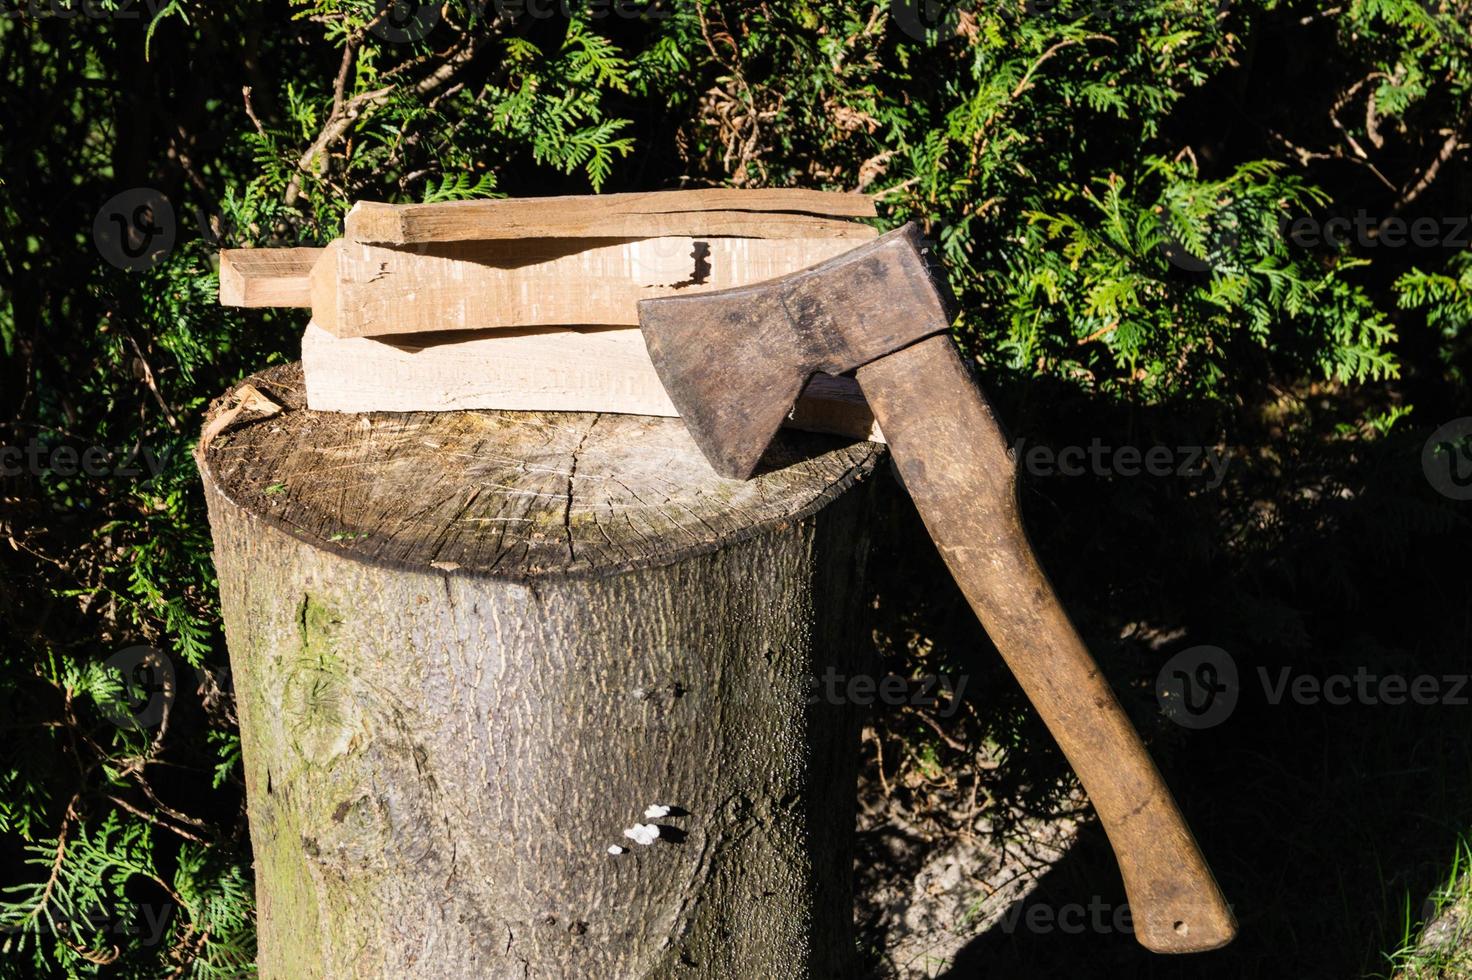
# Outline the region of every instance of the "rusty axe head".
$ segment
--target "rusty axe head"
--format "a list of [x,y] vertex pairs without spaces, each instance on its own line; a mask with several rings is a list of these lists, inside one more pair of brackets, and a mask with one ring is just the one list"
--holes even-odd
[[912,223],[841,255],[797,273],[740,288],[639,301],[640,324],[652,361],[669,395],[706,458],[722,476],[747,479],[813,373],[843,374],[949,327],[948,296],[929,270],[918,228]]

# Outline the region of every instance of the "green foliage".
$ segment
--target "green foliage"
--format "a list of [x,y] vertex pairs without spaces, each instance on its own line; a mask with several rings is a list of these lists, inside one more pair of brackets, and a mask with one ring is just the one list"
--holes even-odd
[[205,849],[189,845],[181,847],[171,881],[157,869],[153,833],[149,825],[137,822],[124,824],[115,810],[94,829],[64,824],[62,836],[27,844],[24,863],[36,870],[34,881],[0,890],[0,931],[7,935],[0,947],[16,963],[28,963],[39,971],[51,964],[63,964],[67,976],[96,976],[106,969],[113,976],[150,977],[164,963],[177,968],[176,975],[214,980],[252,975],[254,953],[249,890],[239,864],[220,865]]
[[[0,653],[0,847],[19,856],[0,878],[11,974],[233,976],[250,967],[253,937],[240,763],[204,508],[190,455],[207,402],[245,373],[298,356],[299,312],[222,310],[212,255],[220,247],[326,243],[357,199],[415,201],[708,185],[823,187],[875,194],[885,227],[921,221],[958,297],[957,334],[1000,393],[1025,383],[1049,397],[1014,414],[1029,434],[1087,415],[1119,438],[1147,424],[1201,444],[1255,431],[1268,477],[1207,515],[1194,495],[1164,491],[1130,505],[1141,513],[1176,506],[1173,539],[1205,563],[1227,554],[1256,569],[1250,629],[1290,646],[1329,590],[1354,587],[1333,572],[1285,585],[1264,555],[1316,553],[1322,528],[1348,527],[1385,557],[1459,525],[1399,482],[1416,461],[1396,447],[1467,403],[1460,387],[1472,314],[1472,260],[1465,254],[1299,246],[1284,224],[1366,208],[1376,215],[1454,214],[1472,96],[1472,39],[1466,1],[1354,0],[1341,9],[1269,0],[1221,4],[1168,0],[963,3],[929,32],[906,33],[886,2],[648,3],[634,19],[576,4],[572,18],[517,17],[459,0],[437,7],[423,37],[391,41],[378,4],[361,0],[272,0],[233,7],[174,0],[161,5],[92,4],[115,17],[0,16],[0,113],[7,145],[0,166],[0,446],[102,446],[161,459],[158,475],[78,477],[50,467],[5,478],[0,500],[0,620],[8,629]],[[123,271],[102,260],[90,232],[103,201],[135,186],[163,190],[177,213],[178,244],[156,268]],[[166,725],[139,730],[113,723],[133,699],[108,656],[140,642],[171,655],[180,687]],[[955,748],[912,719],[902,726],[911,773],[925,786],[949,780]],[[1147,571],[1167,561],[1118,529],[1130,520],[1097,520],[1080,531],[1100,554],[1134,556]],[[895,648],[915,666],[936,655],[918,598],[900,611],[910,638]],[[176,910],[159,943],[116,927],[150,903]],[[1281,402],[1333,399],[1332,425],[1278,419]],[[1021,708],[984,735],[1022,760]],[[1333,501],[1369,499],[1379,519],[1361,528]],[[1412,415],[1401,372],[1420,380]],[[1281,41],[1294,59],[1258,54]]]
[[437,187],[426,187],[422,199],[422,203],[432,203],[492,196],[495,184],[494,174],[485,173],[474,178],[469,174],[462,174],[453,175],[445,174],[440,179]]
[[[735,171],[763,183],[837,179],[846,186],[889,185],[882,197],[893,221],[914,217],[933,226],[963,312],[959,331],[985,361],[1020,374],[1046,373],[1132,400],[1225,395],[1219,383],[1233,352],[1248,342],[1345,382],[1394,376],[1393,330],[1353,275],[1356,264],[1347,256],[1322,269],[1317,258],[1287,243],[1280,224],[1329,198],[1279,161],[1247,160],[1219,179],[1204,179],[1186,150],[1170,159],[1137,150],[1156,141],[1181,100],[1231,62],[1237,40],[1211,6],[1167,2],[1123,5],[1057,4],[1045,16],[1002,4],[963,14],[959,40],[896,46],[893,32],[870,11],[807,7],[814,31],[778,31],[756,15],[740,47],[711,49],[732,74],[717,92],[741,108],[742,116],[721,113],[705,147],[707,165],[731,165],[733,153],[752,151]],[[760,62],[770,74],[757,77],[744,66]]]
[[1427,324],[1450,344],[1468,336],[1472,323],[1472,253],[1464,252],[1453,257],[1442,270],[1431,272],[1414,269],[1401,276],[1396,284],[1400,307],[1425,310]]
[[7,950],[23,952],[30,946],[39,965],[45,963],[44,949],[52,944],[60,950],[73,950],[92,963],[110,958],[107,927],[116,910],[130,905],[127,887],[136,877],[163,884],[153,866],[151,830],[145,825],[122,826],[117,813],[110,814],[93,833],[81,825],[65,838],[45,839],[27,846],[25,863],[37,869],[37,880],[5,889],[6,900],[0,904],[0,925],[14,934],[6,942]]
[[570,21],[566,39],[558,56],[548,59],[528,41],[507,44],[508,77],[505,85],[488,91],[496,134],[531,145],[534,162],[555,167],[568,175],[583,168],[593,189],[599,189],[608,178],[616,155],[625,156],[634,148],[633,139],[613,136],[630,124],[627,119],[603,118],[600,97],[607,91],[627,92],[629,65],[613,43],[587,29],[579,20]]
[[[1243,343],[1296,355],[1338,381],[1379,380],[1396,374],[1395,358],[1385,349],[1395,334],[1367,295],[1344,277],[1361,263],[1340,258],[1321,268],[1310,255],[1295,254],[1281,230],[1293,214],[1325,198],[1293,177],[1280,177],[1281,165],[1266,161],[1244,164],[1224,180],[1199,181],[1194,164],[1145,157],[1137,189],[1115,174],[1094,188],[1060,190],[1059,213],[1030,213],[1042,233],[1027,239],[1021,290],[1007,298],[1014,330],[1000,344],[1016,367],[1056,365],[1066,376],[1100,383],[1102,387],[1136,386],[1144,399],[1226,397],[1222,382]],[[1181,268],[1206,273],[1199,282],[1180,274]],[[1075,217],[1079,205],[1094,212]]]

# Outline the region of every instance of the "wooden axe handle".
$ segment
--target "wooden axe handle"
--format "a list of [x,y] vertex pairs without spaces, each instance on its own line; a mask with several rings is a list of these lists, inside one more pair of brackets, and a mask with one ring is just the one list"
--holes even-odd
[[1003,432],[949,336],[938,334],[858,368],[857,377],[883,431],[907,489],[954,578],[1063,751],[1089,795],[1117,856],[1139,942],[1155,952],[1176,953],[1211,950],[1232,940],[1236,922],[1158,770],[1058,600],[1028,541],[1017,502],[1015,472]]

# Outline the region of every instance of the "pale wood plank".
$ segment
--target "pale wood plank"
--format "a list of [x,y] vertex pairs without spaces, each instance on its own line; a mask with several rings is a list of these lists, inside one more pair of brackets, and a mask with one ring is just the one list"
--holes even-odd
[[[389,338],[338,338],[312,323],[303,336],[302,357],[309,409],[338,412],[408,412],[482,409],[599,412],[671,417],[677,415],[656,373],[638,328],[586,328],[554,327],[415,335]],[[818,377],[811,383],[788,422],[791,427],[883,442],[870,412],[853,379]]]
[[310,272],[323,253],[323,249],[310,247],[285,248],[224,249],[220,253],[219,275],[220,287],[219,300],[222,305],[249,307],[311,307]]
[[864,226],[851,219],[876,217],[874,201],[865,195],[796,189],[755,190],[715,188],[645,193],[502,199],[402,205],[358,201],[345,219],[345,237],[352,241],[397,244],[449,241],[526,238],[653,237],[718,235],[768,238],[815,237],[864,238]]

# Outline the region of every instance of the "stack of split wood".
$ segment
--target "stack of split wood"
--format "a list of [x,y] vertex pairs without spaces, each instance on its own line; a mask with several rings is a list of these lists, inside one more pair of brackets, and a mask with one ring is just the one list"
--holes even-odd
[[[220,257],[220,300],[225,305],[307,307],[313,311],[301,347],[309,409],[344,412],[486,409],[604,412],[672,416],[677,414],[654,371],[638,328],[638,299],[740,286],[793,272],[849,250],[878,233],[858,219],[875,217],[874,204],[863,195],[797,190],[713,190],[397,205],[360,202],[347,215],[343,237],[322,248],[225,250]],[[853,381],[819,376],[795,406],[789,425],[858,438],[882,439]]]

